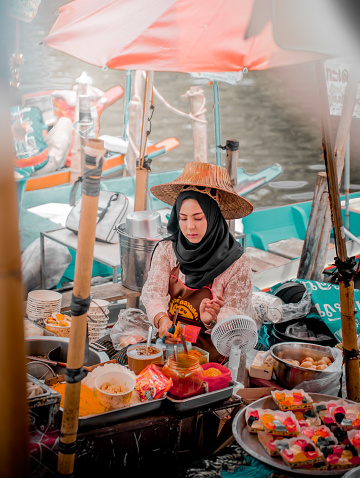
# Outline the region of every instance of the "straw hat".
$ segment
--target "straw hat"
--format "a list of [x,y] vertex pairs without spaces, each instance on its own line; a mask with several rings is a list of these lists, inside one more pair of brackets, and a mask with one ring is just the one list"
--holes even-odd
[[[172,206],[175,202],[180,192],[184,190],[184,186],[188,186],[191,189],[197,190],[211,196],[217,202],[222,213],[225,219],[234,219],[243,217],[249,215],[253,210],[253,205],[248,201],[236,193],[232,185],[228,171],[223,167],[208,163],[200,162],[188,162],[185,166],[183,171],[179,177],[171,182],[154,186],[149,189],[153,195],[162,201]],[[216,197],[210,194],[211,188],[216,189]],[[197,187],[204,188],[209,188],[208,190],[197,189]]]

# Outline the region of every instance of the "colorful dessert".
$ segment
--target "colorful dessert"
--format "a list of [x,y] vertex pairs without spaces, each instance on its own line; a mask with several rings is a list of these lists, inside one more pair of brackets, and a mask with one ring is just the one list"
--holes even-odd
[[349,445],[350,443],[350,441],[348,437],[348,432],[339,427],[333,427],[333,433],[338,442],[338,444]]
[[253,409],[248,407],[246,411],[245,421],[246,421],[248,431],[251,433],[258,433],[258,431],[260,431],[264,430],[264,428],[263,424],[260,419],[260,413],[264,411],[263,410]]
[[347,435],[349,443],[354,446],[357,450],[359,453],[360,449],[360,431],[355,429],[354,429],[347,432],[343,430],[342,431]]
[[323,463],[323,455],[319,448],[316,447],[312,440],[306,437],[300,438],[296,437],[290,439],[278,441],[277,445],[280,455],[286,464],[292,468],[300,468],[307,467],[316,463]]
[[301,427],[314,426],[320,426],[322,423],[320,419],[313,409],[309,409],[307,410],[295,411],[293,412],[299,423],[300,428]]
[[328,464],[330,470],[335,469],[343,469],[350,468],[360,465],[360,458],[357,449],[352,445],[332,445],[330,446],[325,446],[321,448],[324,458]]
[[343,406],[345,402],[342,398],[337,400],[329,401],[324,401],[316,403],[314,405],[315,412],[316,412],[324,425],[328,426],[332,425],[336,425],[336,423],[334,419],[331,415],[329,410],[333,407]]
[[275,435],[285,437],[293,437],[298,435],[300,428],[297,420],[295,416],[292,412],[288,411],[289,412],[270,410],[264,410],[263,413],[260,413],[260,419],[266,432]]
[[358,404],[350,404],[345,402],[344,404],[340,404],[329,408],[330,416],[334,421],[336,425],[345,430],[360,429],[360,408]]
[[283,437],[278,437],[260,430],[258,433],[258,437],[259,441],[264,448],[267,453],[271,456],[278,456],[279,452],[277,446],[277,442],[278,442],[284,439]]
[[338,442],[336,438],[329,428],[325,426],[319,426],[317,427],[310,427],[302,428],[299,433],[298,437],[306,437],[310,439],[314,442],[317,447],[321,449],[321,447],[326,446],[336,445]]
[[282,410],[305,410],[313,408],[313,400],[304,390],[300,389],[292,389],[294,390],[272,391],[271,393],[273,399],[281,411]]

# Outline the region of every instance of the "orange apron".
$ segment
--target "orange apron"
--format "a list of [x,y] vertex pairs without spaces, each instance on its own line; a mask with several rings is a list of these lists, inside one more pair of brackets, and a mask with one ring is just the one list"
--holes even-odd
[[170,301],[168,311],[169,315],[173,316],[178,308],[178,320],[182,323],[192,325],[201,328],[196,342],[194,345],[209,352],[209,361],[214,362],[221,363],[224,358],[216,349],[212,343],[210,334],[205,333],[207,330],[200,318],[200,305],[202,300],[206,298],[212,299],[213,296],[210,284],[199,289],[191,289],[181,282],[178,277],[180,266],[178,263],[171,271],[169,286]]

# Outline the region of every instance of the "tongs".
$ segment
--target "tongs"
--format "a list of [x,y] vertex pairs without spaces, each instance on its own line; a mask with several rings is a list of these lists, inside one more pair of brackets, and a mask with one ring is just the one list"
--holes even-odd
[[[173,317],[173,321],[172,325],[168,330],[168,332],[173,334],[175,332],[176,326],[176,320],[178,316],[179,310],[179,308],[177,308]],[[166,338],[165,334],[162,338],[162,343],[164,343]]]

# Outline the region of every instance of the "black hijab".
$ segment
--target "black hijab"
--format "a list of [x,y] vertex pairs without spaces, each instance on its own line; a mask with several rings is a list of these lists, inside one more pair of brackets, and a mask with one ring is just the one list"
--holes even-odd
[[[198,289],[210,283],[225,270],[243,254],[242,248],[229,231],[227,223],[222,214],[216,201],[206,194],[191,190],[187,190],[180,193],[172,209],[166,230],[172,235],[167,239],[173,241],[173,248],[177,259],[180,265],[180,269],[186,276],[186,286],[191,288]],[[207,229],[203,238],[199,243],[195,244],[189,242],[182,233],[179,226],[179,213],[182,202],[186,199],[193,199],[197,201],[205,215],[207,222]]]

